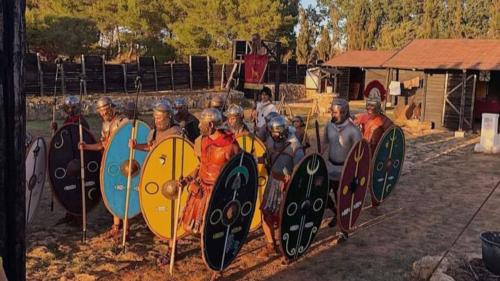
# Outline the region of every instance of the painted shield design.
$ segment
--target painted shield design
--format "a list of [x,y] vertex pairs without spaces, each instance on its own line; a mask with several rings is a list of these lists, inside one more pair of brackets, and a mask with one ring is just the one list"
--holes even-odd
[[[258,188],[257,193],[256,206],[251,226],[250,231],[254,231],[259,229],[261,225],[262,221],[262,215],[260,209],[263,197],[264,192],[267,182],[268,178],[268,174],[264,164],[257,164],[258,180]],[[252,137],[250,136],[238,136],[237,140],[241,148],[247,152],[251,153]],[[254,151],[253,153],[255,157],[261,157],[264,155],[266,148],[262,141],[257,138],[254,138]]]
[[337,213],[339,226],[342,230],[347,232],[351,231],[362,210],[365,197],[369,182],[370,170],[370,156],[369,145],[363,138],[352,147],[345,162],[339,184],[339,188],[337,194]]
[[[82,201],[80,171],[80,151],[77,146],[79,141],[79,126],[76,124],[69,124],[63,126],[56,132],[51,141],[49,149],[48,164],[49,177],[54,194],[59,203],[70,213],[77,215],[82,215]],[[86,204],[86,208],[87,212],[93,209],[99,202],[101,196],[100,191],[99,173],[101,160],[101,152],[91,151],[84,151],[85,178]],[[83,128],[83,141],[88,144],[96,143],[95,137],[87,129]]]
[[313,153],[308,155],[299,163],[294,172],[286,192],[284,203],[281,208],[280,235],[280,245],[281,251],[284,257],[289,260],[294,260],[301,256],[307,251],[315,237],[320,227],[326,205],[329,188],[328,187],[328,173],[325,161],[318,153]]
[[38,137],[32,142],[27,150],[25,162],[26,176],[26,225],[32,220],[40,201],[43,191],[45,181],[47,157],[46,143],[42,137]]
[[[120,126],[114,133],[104,153],[101,169],[101,190],[105,205],[110,212],[121,219],[125,219],[125,210],[127,189],[129,158],[130,149],[128,145],[129,140],[132,136],[133,121],[128,121]],[[130,190],[129,207],[127,217],[131,218],[139,214],[141,210],[139,200],[138,189],[141,171],[147,152],[134,149],[133,154]],[[136,143],[146,143],[148,134],[150,129],[148,125],[142,121],[137,120],[135,134]]]
[[403,131],[398,126],[393,126],[386,131],[381,138],[373,155],[371,179],[372,193],[372,198],[378,203],[383,202],[390,194],[395,187],[402,171],[405,155],[405,139]]
[[222,271],[234,260],[245,241],[249,232],[255,209],[255,205],[257,193],[257,180],[258,176],[256,163],[252,155],[246,152],[242,152],[231,159],[225,166],[219,176],[213,190],[206,209],[202,234],[202,247],[203,258],[208,267],[215,271]]
[[[139,189],[140,206],[142,211],[143,216],[149,228],[155,235],[164,239],[173,239],[175,223],[175,214],[178,202],[177,203],[178,191],[175,183],[180,179],[181,175],[185,177],[190,174],[197,168],[199,161],[194,151],[193,144],[186,139],[179,136],[169,136],[158,144],[151,150],[144,163]],[[188,190],[183,188],[180,201],[181,211],[187,202],[188,194]],[[185,236],[184,227],[178,227],[177,232],[177,237]]]

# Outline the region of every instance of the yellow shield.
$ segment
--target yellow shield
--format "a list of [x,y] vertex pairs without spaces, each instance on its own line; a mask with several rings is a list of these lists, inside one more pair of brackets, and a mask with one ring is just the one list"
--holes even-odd
[[[164,239],[170,239],[174,236],[175,219],[177,204],[178,191],[175,184],[182,176],[185,177],[191,173],[197,168],[199,161],[194,152],[193,144],[179,136],[170,136],[159,143],[152,149],[145,160],[139,188],[139,194],[141,210],[147,225],[154,234]],[[180,208],[181,213],[185,205],[188,197],[188,192],[185,186],[181,192]],[[177,231],[177,238],[181,237],[186,234],[182,227],[178,226]]]
[[[262,204],[264,190],[267,183],[268,178],[268,174],[264,164],[257,164],[258,178],[258,191],[256,203],[256,207],[252,221],[251,225],[250,230],[253,231],[257,230],[261,225],[262,221],[261,209],[261,202]],[[250,153],[252,142],[252,137],[248,135],[242,135],[237,137],[237,141],[242,149]],[[265,152],[265,146],[261,140],[254,138],[254,150],[253,155],[257,157],[262,157]]]

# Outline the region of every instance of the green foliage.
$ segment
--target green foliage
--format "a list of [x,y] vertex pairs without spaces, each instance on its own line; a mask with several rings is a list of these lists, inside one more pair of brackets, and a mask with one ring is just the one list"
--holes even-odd
[[53,59],[59,55],[64,55],[70,57],[71,59],[89,51],[91,47],[95,45],[99,39],[99,31],[95,23],[89,20],[65,16],[60,17],[49,15],[44,17],[39,22],[37,19],[36,24],[29,25],[27,32],[28,38],[30,38],[29,44],[32,48],[32,50],[42,53],[50,59]]
[[298,63],[303,64],[307,64],[309,61],[312,49],[312,46],[314,43],[309,20],[308,20],[306,12],[303,8],[300,8],[299,19],[299,33],[297,39],[297,43],[296,54]]
[[318,53],[318,57],[324,61],[327,61],[332,56],[330,56],[332,49],[332,45],[330,36],[327,28],[323,28],[321,32],[320,39],[318,43],[316,48]]
[[490,15],[489,32],[489,36],[493,38],[500,39],[500,0],[493,0],[490,7]]

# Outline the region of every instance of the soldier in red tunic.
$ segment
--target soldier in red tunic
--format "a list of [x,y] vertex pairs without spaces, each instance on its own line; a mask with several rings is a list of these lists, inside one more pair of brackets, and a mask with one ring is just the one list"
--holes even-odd
[[[362,134],[364,139],[367,140],[370,146],[370,150],[372,157],[381,138],[385,131],[393,125],[392,121],[382,113],[381,102],[381,98],[376,96],[372,96],[367,98],[366,103],[366,113],[359,114],[355,119],[354,122],[356,125],[360,126]],[[379,205],[372,199],[372,206],[375,207]]]
[[195,234],[200,232],[206,207],[206,203],[210,196],[217,179],[223,167],[232,157],[240,152],[240,148],[233,133],[224,128],[222,118],[220,111],[214,108],[210,108],[204,110],[201,114],[199,127],[202,135],[201,140],[201,151],[197,152],[200,156],[200,161],[199,168],[186,178],[187,186],[189,192],[189,196],[182,218],[182,225],[186,231]]
[[380,97],[368,97],[366,101],[366,113],[364,113],[357,115],[354,121],[356,125],[360,126],[363,137],[370,145],[372,155],[373,154],[381,137],[386,130],[393,125],[392,121],[382,113],[381,102]]

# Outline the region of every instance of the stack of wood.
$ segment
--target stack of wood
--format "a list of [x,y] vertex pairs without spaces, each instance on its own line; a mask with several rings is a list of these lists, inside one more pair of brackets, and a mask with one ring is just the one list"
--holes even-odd
[[410,133],[416,135],[421,135],[426,130],[432,129],[432,125],[431,122],[425,121],[420,121],[422,109],[422,104],[420,103],[417,104],[415,101],[415,96],[413,96],[408,99],[408,104],[401,103],[396,106],[394,110],[394,122],[403,128]]

